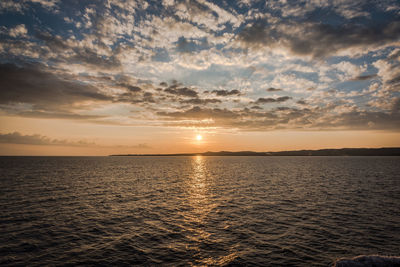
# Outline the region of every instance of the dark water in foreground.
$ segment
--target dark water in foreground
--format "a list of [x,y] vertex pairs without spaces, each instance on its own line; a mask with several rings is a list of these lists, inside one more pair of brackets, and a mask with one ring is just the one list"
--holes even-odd
[[146,265],[250,265],[273,266],[328,266],[338,257],[372,254],[398,255],[400,246],[400,157],[1,157],[0,165],[0,265],[59,265],[66,264],[107,265],[137,264]]

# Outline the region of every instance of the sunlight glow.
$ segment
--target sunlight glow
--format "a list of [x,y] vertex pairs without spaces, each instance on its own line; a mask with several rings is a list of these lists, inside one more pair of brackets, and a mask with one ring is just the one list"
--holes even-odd
[[197,141],[201,141],[203,139],[202,135],[198,134],[196,137],[196,139]]

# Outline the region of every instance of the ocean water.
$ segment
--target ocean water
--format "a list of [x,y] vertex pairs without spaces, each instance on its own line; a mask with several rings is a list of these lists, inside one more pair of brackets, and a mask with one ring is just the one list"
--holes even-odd
[[400,255],[400,157],[203,157],[0,157],[0,265],[28,265],[32,266],[53,265],[147,265],[182,266],[192,265],[303,266],[330,266],[336,258],[364,254]]

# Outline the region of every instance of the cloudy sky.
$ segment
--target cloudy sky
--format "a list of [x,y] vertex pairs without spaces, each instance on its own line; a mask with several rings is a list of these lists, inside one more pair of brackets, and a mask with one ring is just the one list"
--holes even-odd
[[[272,151],[290,149],[400,146],[400,3],[395,0],[365,1],[352,0],[268,1],[243,0],[239,1],[180,0],[146,1],[98,0],[22,0],[18,1],[2,0],[0,4],[0,150],[3,155],[105,155],[112,153],[166,153],[235,150]],[[195,138],[199,133],[203,138],[200,142]]]

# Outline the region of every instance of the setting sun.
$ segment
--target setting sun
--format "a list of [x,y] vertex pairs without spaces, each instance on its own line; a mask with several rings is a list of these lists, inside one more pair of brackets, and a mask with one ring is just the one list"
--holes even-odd
[[196,139],[197,141],[201,141],[203,139],[202,135],[198,134],[196,137]]

